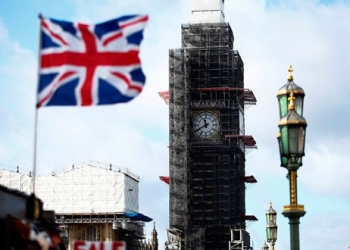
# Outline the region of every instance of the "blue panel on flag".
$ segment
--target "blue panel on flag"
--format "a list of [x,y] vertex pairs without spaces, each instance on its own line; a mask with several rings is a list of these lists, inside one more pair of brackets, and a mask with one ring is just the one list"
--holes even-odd
[[77,105],[77,102],[74,93],[73,94],[70,90],[78,85],[78,79],[74,79],[74,80],[68,82],[64,85],[58,88],[54,93],[47,105],[64,105],[68,106]]
[[137,68],[139,69],[136,69],[130,72],[131,78],[132,80],[137,82],[144,83],[145,81],[145,76],[141,68]]
[[54,80],[58,74],[59,73],[53,73],[49,74],[41,74],[39,78],[39,82],[40,84],[38,86],[38,92],[40,92],[41,91],[53,81],[54,81]]
[[41,36],[42,42],[41,40],[42,46],[42,48],[59,47],[61,46],[59,44],[54,42],[51,38],[51,37],[46,34],[42,32],[41,31]]
[[129,101],[134,98],[127,97],[122,95],[118,89],[113,86],[106,81],[102,79],[99,79],[99,85],[98,94],[99,100],[98,104],[100,105],[104,105],[108,104],[113,103],[117,100],[118,100],[118,102],[124,103]]
[[136,32],[133,34],[127,37],[127,39],[128,43],[133,44],[139,45],[140,44],[142,39],[143,39],[143,33],[141,30],[140,32]]
[[74,36],[78,35],[77,34],[77,29],[75,28],[73,23],[71,22],[64,21],[53,19],[51,18],[50,20],[54,23],[58,24],[62,29],[62,30],[71,34]]

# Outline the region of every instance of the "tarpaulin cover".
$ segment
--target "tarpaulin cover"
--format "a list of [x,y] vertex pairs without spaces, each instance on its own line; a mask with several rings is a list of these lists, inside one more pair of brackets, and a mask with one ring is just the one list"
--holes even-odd
[[136,212],[128,212],[124,213],[125,217],[129,218],[133,220],[140,221],[149,222],[153,220],[153,219],[146,216],[140,213]]
[[[49,176],[40,176],[36,177],[36,196],[43,201],[45,210],[54,210],[56,214],[61,214],[122,213],[125,211],[139,211],[139,192],[138,179],[131,173],[122,168],[113,170],[89,164],[84,164],[79,167]],[[29,194],[33,192],[32,177],[27,175],[7,170],[0,169],[0,185]]]

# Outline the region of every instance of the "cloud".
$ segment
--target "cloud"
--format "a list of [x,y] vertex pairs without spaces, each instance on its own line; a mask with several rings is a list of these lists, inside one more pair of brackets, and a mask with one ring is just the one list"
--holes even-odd
[[309,150],[303,167],[300,172],[301,180],[307,188],[320,195],[329,195],[333,197],[341,197],[346,199],[350,192],[349,178],[350,176],[350,169],[346,167],[350,159],[348,153],[350,149],[349,147],[350,139],[348,137],[340,139],[334,140],[334,138],[325,138],[317,144],[316,144]]
[[[301,228],[301,232],[308,232],[312,231],[313,233],[301,234],[301,248],[308,249],[316,249],[316,244],[318,249],[338,249],[342,248],[346,249],[349,243],[347,233],[350,229],[348,211],[344,211],[336,213],[332,211],[322,212],[313,211],[313,213],[307,213],[302,220]],[[328,233],[324,230],[328,228],[330,230]]]
[[[34,104],[35,93],[32,88],[36,85],[36,80],[37,64],[34,53],[21,47],[18,42],[14,41],[9,37],[7,29],[0,19],[0,47],[2,48],[0,54],[1,58],[0,65],[0,76],[1,80],[0,89],[1,96],[0,101],[0,112],[1,120],[0,127],[2,142],[1,148],[5,149],[0,151],[0,159],[8,159],[7,164],[16,164],[23,163],[20,159],[20,151],[24,155],[28,156],[28,151],[30,152],[33,145],[32,141],[34,128],[33,124]],[[28,108],[32,104],[33,109]]]

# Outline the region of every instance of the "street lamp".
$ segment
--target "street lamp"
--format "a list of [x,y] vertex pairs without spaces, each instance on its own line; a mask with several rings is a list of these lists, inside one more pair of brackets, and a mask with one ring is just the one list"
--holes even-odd
[[[290,94],[293,94],[293,99],[294,109],[297,114],[301,116],[303,115],[303,106],[304,98],[305,94],[303,89],[294,83],[292,72],[294,72],[291,65],[288,70],[288,74],[287,83],[280,88],[277,94],[277,97],[279,105],[279,113],[280,119],[284,117],[288,114],[290,101],[289,103]],[[282,148],[281,139],[281,134],[278,134],[277,138],[279,143],[281,162],[281,167],[287,167],[288,163],[288,159],[285,155],[281,153]],[[297,159],[299,166],[302,166],[302,156]]]
[[291,66],[289,68],[288,81],[278,92],[277,96],[279,104],[280,118],[278,125],[280,131],[277,137],[279,145],[280,156],[281,162],[281,166],[286,168],[288,171],[290,198],[290,204],[284,206],[283,215],[289,218],[290,230],[290,238],[291,250],[300,250],[299,235],[299,218],[305,215],[304,205],[299,205],[297,202],[297,171],[302,164],[302,158],[304,155],[306,127],[307,123],[303,116],[303,99],[305,95],[304,91],[294,83],[292,74],[293,70]]
[[303,116],[303,102],[305,94],[302,88],[295,84],[293,78],[292,72],[293,72],[292,66],[289,66],[288,70],[288,74],[287,83],[280,88],[277,95],[278,100],[279,104],[279,109],[280,119],[288,113],[288,103],[289,105],[288,98],[291,92],[293,94],[295,98],[295,111],[301,116]]
[[266,227],[267,243],[268,241],[271,245],[271,250],[274,250],[274,246],[277,239],[277,227],[278,229],[276,222],[277,213],[276,212],[272,207],[272,203],[270,201],[270,206],[269,210],[267,210],[265,214],[266,216],[266,221],[267,225]]

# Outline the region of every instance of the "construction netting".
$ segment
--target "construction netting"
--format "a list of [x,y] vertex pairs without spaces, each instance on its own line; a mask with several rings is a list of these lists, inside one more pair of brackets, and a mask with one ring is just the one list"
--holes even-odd
[[[58,214],[73,214],[77,213],[81,214],[102,213],[123,213],[127,211],[131,211],[138,212],[139,208],[138,195],[139,191],[138,187],[139,177],[124,169],[111,169],[95,166],[91,164],[87,164],[64,172],[59,173],[55,173],[51,176],[38,176],[35,180],[35,195],[43,201],[45,210],[53,210]],[[16,172],[0,169],[0,184],[13,189],[21,191],[28,194],[33,192],[32,177]]]

